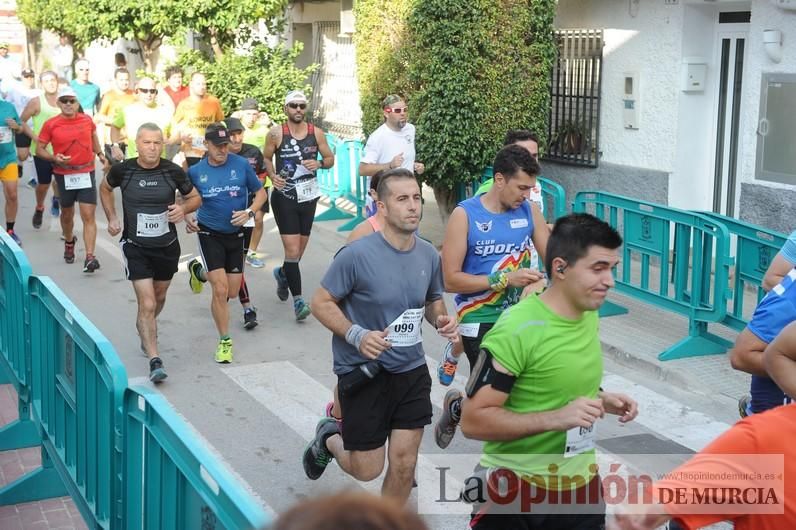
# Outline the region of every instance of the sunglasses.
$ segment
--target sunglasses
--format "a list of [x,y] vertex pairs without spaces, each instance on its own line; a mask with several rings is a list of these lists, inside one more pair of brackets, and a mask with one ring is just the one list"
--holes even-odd
[[140,88],[136,90],[140,93],[152,94],[154,95],[158,94],[158,89],[154,88],[150,89],[142,88]]
[[78,101],[74,98],[62,98],[58,100],[58,101],[63,104],[74,104]]
[[408,112],[408,107],[398,108],[390,108],[388,107],[384,109],[386,112],[391,113],[400,114],[404,114]]
[[307,108],[307,104],[303,103],[288,103],[288,105],[286,105],[292,109],[299,109],[303,110]]

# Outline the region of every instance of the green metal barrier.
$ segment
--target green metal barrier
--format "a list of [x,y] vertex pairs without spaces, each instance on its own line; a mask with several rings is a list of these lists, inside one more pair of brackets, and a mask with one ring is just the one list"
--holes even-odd
[[[337,200],[343,198],[350,192],[351,180],[346,168],[341,172],[341,153],[339,149],[343,141],[332,135],[327,132],[325,135],[330,148],[335,155],[336,160],[333,167],[326,169],[322,168],[318,170],[316,174],[318,179],[321,192],[330,201],[330,208],[315,217],[315,221],[324,221],[346,219],[354,217],[353,215],[342,210],[336,204]],[[343,162],[348,162],[347,157]]]
[[[707,331],[708,323],[720,323],[726,318],[729,272],[733,260],[729,257],[730,235],[726,226],[710,217],[616,195],[598,192],[581,192],[576,195],[574,211],[591,213],[604,220],[622,233],[624,241],[620,274],[616,275],[616,290],[632,296],[656,307],[682,315],[689,319],[689,333],[687,337],[659,354],[658,359],[663,360],[722,353],[733,344]],[[669,258],[672,231],[676,234],[675,252],[682,257],[673,261],[673,282],[669,281]],[[625,309],[613,304],[607,304],[600,316],[609,316]],[[635,264],[634,258],[638,258],[638,271]]]
[[748,322],[744,315],[744,294],[747,287],[756,288],[756,302],[760,301],[765,294],[762,284],[765,273],[773,259],[787,240],[787,235],[722,215],[709,212],[698,212],[701,214],[716,220],[725,225],[735,240],[731,254],[734,258],[735,266],[734,278],[726,316],[722,322],[726,326],[737,331],[743,330]]
[[125,424],[124,469],[125,529],[168,529],[191,528],[207,530],[220,529],[252,529],[264,527],[268,522],[268,517],[257,501],[235,481],[228,471],[198,440],[196,435],[174,411],[161,395],[141,387],[132,387],[126,391],[124,405]]
[[363,150],[363,143],[357,140],[349,140],[344,142],[340,148],[340,154],[339,159],[341,163],[340,170],[340,179],[355,183],[354,184],[353,194],[350,190],[346,197],[355,204],[356,210],[356,214],[354,218],[337,228],[337,231],[348,231],[352,230],[360,223],[365,220],[365,210],[368,195],[367,176],[359,176],[359,165]]
[[121,420],[123,392],[127,385],[126,371],[110,343],[49,278],[31,277],[29,282],[31,335],[31,385],[33,418],[41,427],[44,466],[4,488],[0,498],[3,504],[16,503],[68,494],[72,497],[86,522],[93,528],[114,528],[121,488]]
[[30,394],[29,390],[30,372],[30,345],[26,331],[29,327],[28,280],[31,274],[31,267],[23,252],[4,231],[0,229],[0,383],[14,385],[18,398],[18,419],[0,428],[0,451],[39,446],[41,440],[37,427],[30,417]]

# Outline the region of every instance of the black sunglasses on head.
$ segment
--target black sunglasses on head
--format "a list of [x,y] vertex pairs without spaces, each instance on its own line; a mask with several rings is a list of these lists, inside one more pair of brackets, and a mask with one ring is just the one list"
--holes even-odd
[[288,107],[292,109],[302,109],[302,110],[306,109],[307,105],[308,104],[302,103],[288,103]]

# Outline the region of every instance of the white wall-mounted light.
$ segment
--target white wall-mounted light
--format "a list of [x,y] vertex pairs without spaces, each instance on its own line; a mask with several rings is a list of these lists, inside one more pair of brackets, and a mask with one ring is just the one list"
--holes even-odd
[[779,63],[782,59],[783,52],[782,49],[782,32],[779,30],[768,29],[763,31],[763,42],[766,53],[770,60],[775,63]]

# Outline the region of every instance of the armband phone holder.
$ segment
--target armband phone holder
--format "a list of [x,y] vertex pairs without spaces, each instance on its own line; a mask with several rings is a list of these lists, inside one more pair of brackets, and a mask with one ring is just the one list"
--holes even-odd
[[494,367],[492,362],[493,358],[491,353],[487,349],[481,348],[476,364],[471,368],[471,373],[465,387],[466,394],[468,398],[472,398],[480,388],[486,385],[490,385],[496,390],[500,392],[509,394],[516,380],[515,376],[497,371]]

